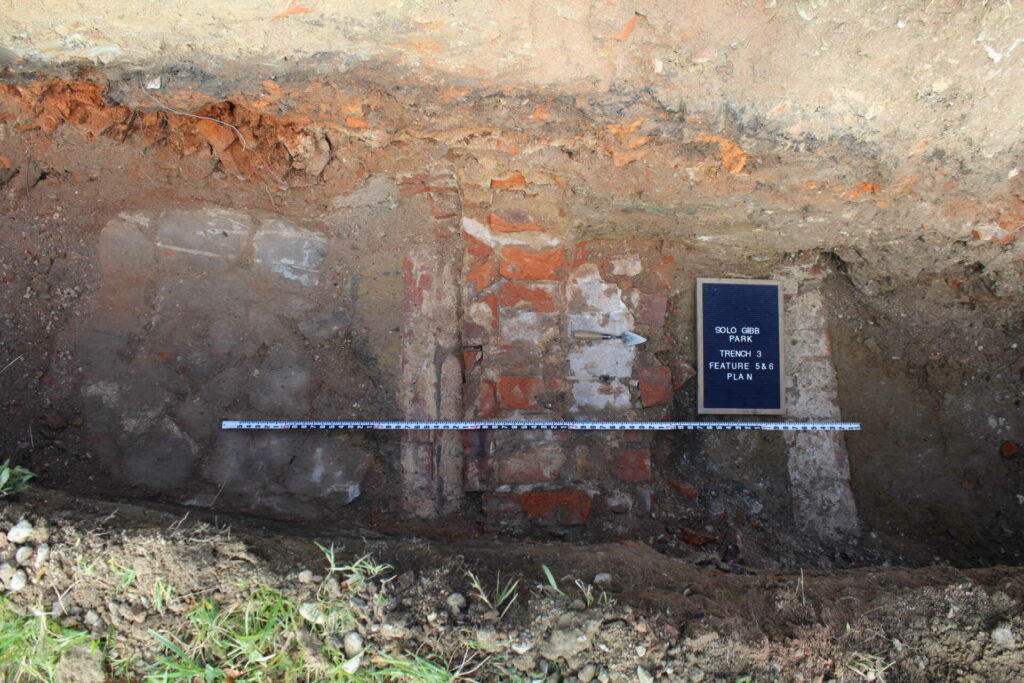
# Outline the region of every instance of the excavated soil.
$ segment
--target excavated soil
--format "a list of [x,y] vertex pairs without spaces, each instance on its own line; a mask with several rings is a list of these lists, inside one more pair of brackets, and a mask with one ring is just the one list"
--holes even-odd
[[[417,654],[471,680],[578,680],[588,675],[602,681],[658,680],[865,680],[917,681],[938,680],[1016,680],[1024,671],[1024,622],[1021,617],[1024,577],[1016,567],[963,570],[941,565],[922,569],[876,568],[838,572],[769,572],[722,563],[711,555],[691,562],[668,557],[637,541],[594,545],[499,542],[446,543],[347,536],[298,528],[106,503],[40,490],[4,507],[2,530],[23,519],[33,525],[32,538],[3,548],[4,558],[20,547],[48,544],[48,559],[30,572],[30,585],[3,598],[22,612],[51,615],[66,627],[89,633],[101,643],[99,655],[72,651],[60,662],[67,680],[135,680],[146,676],[155,662],[169,653],[152,634],[185,636],[187,615],[212,601],[225,611],[244,604],[262,587],[302,605],[340,606],[352,615],[346,622],[323,628],[312,611],[303,626],[314,638],[302,641],[307,669],[294,675],[315,675],[345,634],[356,630],[363,638],[362,672],[368,674],[388,656]],[[335,566],[343,566],[368,553],[385,571],[357,589],[339,588],[315,543],[336,549]],[[472,576],[488,587],[496,580],[519,580],[516,601],[499,615],[474,595]],[[559,592],[554,591],[542,568],[548,566]]]

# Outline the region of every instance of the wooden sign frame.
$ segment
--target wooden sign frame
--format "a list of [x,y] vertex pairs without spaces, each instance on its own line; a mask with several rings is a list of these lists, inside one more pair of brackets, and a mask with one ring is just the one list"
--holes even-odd
[[[786,413],[785,392],[785,330],[783,322],[784,303],[782,282],[778,280],[725,278],[726,279],[706,278],[696,278],[698,374],[698,414],[745,415],[782,415]],[[750,285],[773,286],[777,289],[778,324],[779,408],[729,408],[707,407],[705,403],[706,380],[705,376],[704,301],[703,284]]]

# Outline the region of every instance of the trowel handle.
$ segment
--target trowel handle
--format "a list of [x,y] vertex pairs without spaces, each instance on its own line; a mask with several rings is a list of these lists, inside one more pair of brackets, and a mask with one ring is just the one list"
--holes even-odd
[[572,338],[578,340],[595,341],[600,340],[615,339],[619,338],[619,335],[588,331],[574,331],[572,334]]

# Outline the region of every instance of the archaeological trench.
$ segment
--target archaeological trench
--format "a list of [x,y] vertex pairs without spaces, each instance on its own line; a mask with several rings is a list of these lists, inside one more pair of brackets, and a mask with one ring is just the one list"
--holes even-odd
[[[675,558],[698,552],[758,567],[1020,564],[1024,545],[1024,148],[1021,143],[1024,15],[1007,2],[574,2],[153,3],[140,0],[91,10],[88,3],[2,3],[0,18],[0,453],[37,474],[36,485],[80,497],[390,536],[570,544],[636,540]],[[762,279],[781,283],[784,415],[698,415],[697,278]],[[223,420],[857,421],[860,431],[222,430]],[[571,339],[580,327],[645,336],[638,346]]]

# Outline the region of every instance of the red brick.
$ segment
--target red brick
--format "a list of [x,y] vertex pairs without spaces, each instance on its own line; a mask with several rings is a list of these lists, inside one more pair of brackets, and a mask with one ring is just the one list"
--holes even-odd
[[480,389],[477,404],[477,417],[482,418],[491,418],[496,417],[499,413],[495,381],[484,379],[480,383]]
[[510,375],[527,376],[540,371],[541,360],[541,351],[536,343],[522,341],[498,345],[496,349],[492,349],[489,361],[491,366],[500,368],[502,372]]
[[546,443],[525,448],[521,447],[512,449],[512,453],[507,453],[495,458],[493,464],[497,474],[494,481],[501,484],[524,485],[554,481],[561,472],[567,458],[562,447],[554,443]]
[[500,213],[495,212],[490,214],[488,220],[490,228],[493,232],[504,233],[512,233],[530,231],[543,231],[545,228],[540,221],[531,215],[521,210],[507,210]]
[[562,490],[558,491],[548,491],[528,492],[520,495],[520,503],[529,518],[533,521],[550,524],[571,525],[580,525],[588,523],[592,509],[592,502],[590,497],[586,492],[578,490]]
[[494,294],[489,294],[482,297],[480,301],[489,307],[496,322],[498,315],[498,297]]
[[495,254],[493,250],[483,242],[465,233],[464,238],[466,241],[466,250],[469,255],[480,257],[491,257]]
[[687,363],[680,361],[675,361],[670,364],[672,376],[672,388],[675,390],[682,388],[689,380],[696,376],[697,372],[693,366]]
[[1000,450],[1002,457],[1006,458],[1010,458],[1016,455],[1020,452],[1020,447],[1018,443],[1009,441],[1002,444]]
[[535,251],[521,247],[509,246],[502,250],[502,262],[499,269],[500,274],[508,279],[529,280],[553,280],[558,279],[558,269],[564,265],[565,249],[561,248],[543,251]]
[[683,481],[668,477],[667,482],[670,486],[681,494],[690,499],[698,498],[699,491],[696,487],[688,482]]
[[617,452],[615,462],[616,476],[624,481],[635,482],[650,480],[652,472],[651,467],[650,450],[645,448],[634,448],[630,449],[622,449]]
[[490,182],[490,187],[494,189],[500,189],[525,186],[527,183],[525,177],[520,173],[513,173],[513,174],[503,179],[494,178]]
[[462,330],[462,344],[466,346],[483,346],[487,339],[488,335],[487,330],[478,324],[464,320]]
[[551,293],[542,288],[532,287],[516,282],[506,282],[501,285],[497,294],[498,306],[509,308],[523,304],[530,310],[537,312],[554,312],[556,307],[554,298]]
[[432,197],[430,211],[432,216],[436,219],[441,220],[455,218],[459,216],[457,203],[448,198],[442,201]]
[[660,328],[664,327],[666,315],[668,298],[666,294],[641,294],[639,316],[639,322],[645,325],[655,328]]
[[540,379],[529,377],[501,377],[498,382],[498,396],[502,408],[508,410],[537,410],[541,407],[537,405],[535,397],[540,385]]
[[625,430],[623,433],[623,438],[625,442],[630,443],[639,443],[643,442],[644,438],[644,432],[639,430]]
[[719,540],[716,536],[699,531],[684,527],[680,527],[677,533],[682,540],[691,545],[699,547],[711,542]]
[[493,250],[485,244],[469,235],[465,235],[466,245],[466,262],[468,270],[466,279],[473,283],[478,292],[488,287],[498,279],[498,264]]
[[670,368],[663,366],[656,367],[643,367],[638,370],[638,376],[642,402],[644,407],[650,407],[670,404],[672,400],[672,374]]
[[493,259],[488,258],[477,262],[471,266],[466,276],[467,280],[472,283],[477,291],[482,291],[498,280],[498,267],[497,262]]
[[463,364],[464,374],[467,375],[471,374],[482,357],[481,349],[475,348],[473,349],[464,349],[463,354]]

